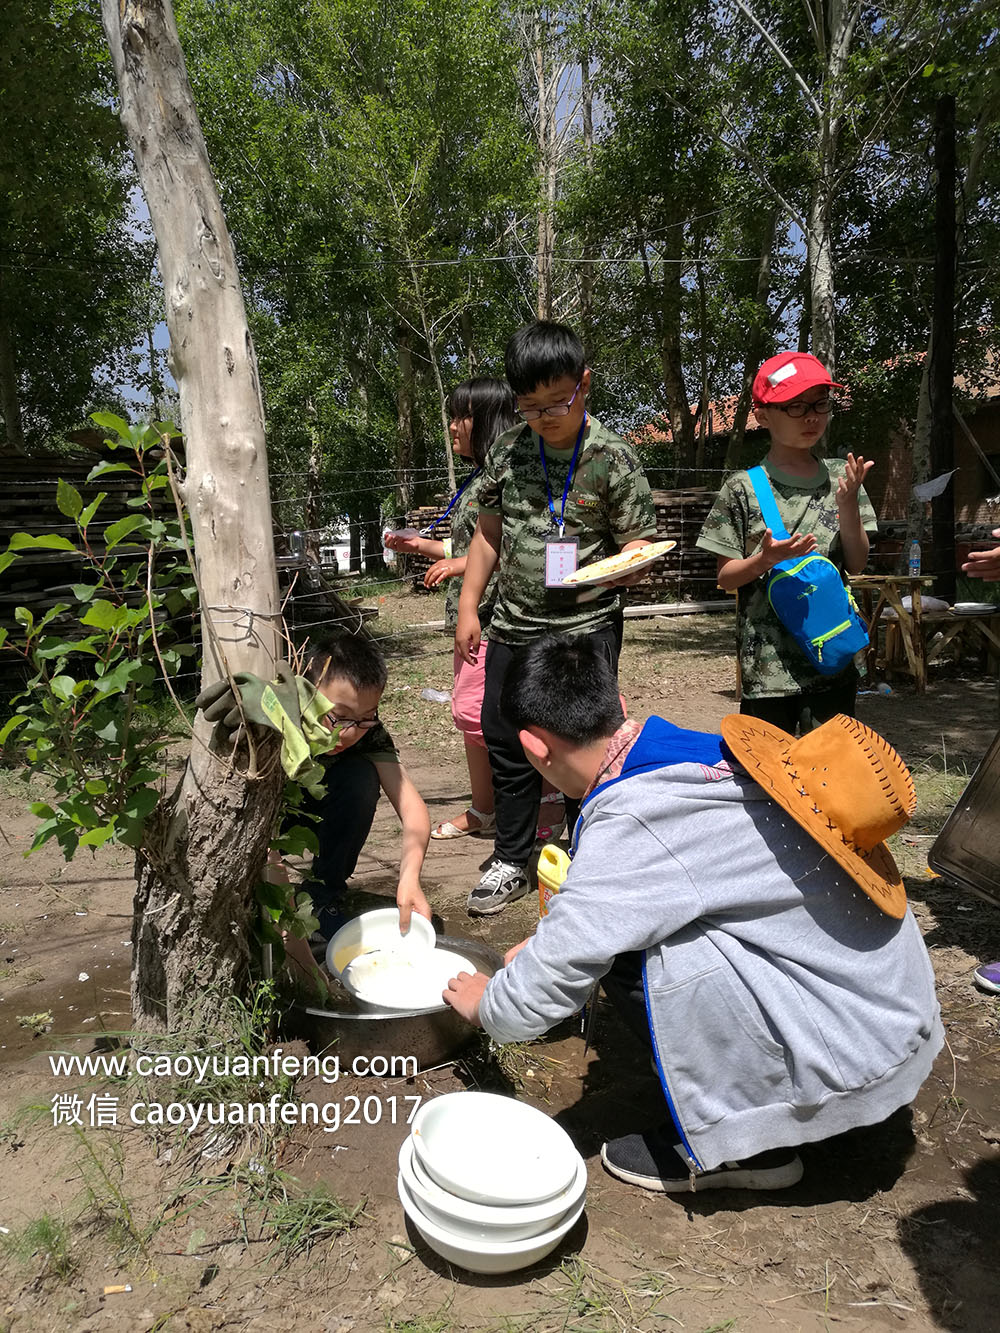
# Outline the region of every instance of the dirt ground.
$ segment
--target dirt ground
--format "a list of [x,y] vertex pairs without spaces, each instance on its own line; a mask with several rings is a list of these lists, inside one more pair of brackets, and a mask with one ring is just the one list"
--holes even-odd
[[[733,1192],[665,1198],[632,1189],[604,1173],[598,1156],[602,1139],[663,1117],[658,1087],[638,1046],[602,1005],[590,1051],[572,1022],[495,1063],[480,1040],[465,1057],[417,1077],[298,1084],[301,1100],[425,1097],[464,1087],[504,1087],[558,1118],[588,1162],[587,1211],[559,1249],[531,1270],[496,1278],[471,1276],[435,1257],[407,1224],[396,1194],[396,1154],[407,1131],[401,1123],[349,1124],[333,1135],[300,1126],[268,1148],[305,1188],[324,1182],[346,1207],[364,1204],[350,1229],[286,1263],[240,1202],[236,1182],[260,1167],[252,1147],[231,1155],[210,1138],[152,1137],[142,1129],[52,1126],[51,1098],[80,1089],[80,1080],[52,1074],[49,1051],[94,1051],[127,1026],[132,859],[115,848],[65,864],[51,847],[24,861],[34,823],[12,774],[0,775],[0,1084],[1,1224],[0,1330],[394,1330],[644,1330],[674,1325],[691,1330],[827,1329],[990,1330],[998,1327],[1000,1202],[1000,1004],[972,988],[971,971],[984,957],[1000,957],[1000,912],[926,875],[926,848],[997,727],[996,682],[949,665],[938,672],[924,697],[903,688],[861,696],[859,715],[894,742],[914,770],[921,799],[917,817],[895,846],[936,971],[949,1042],[914,1106],[883,1125],[801,1150],[807,1171],[800,1185],[775,1196]],[[629,622],[621,676],[633,717],[658,712],[685,726],[711,730],[733,706],[732,620],[724,615]],[[383,711],[436,821],[463,808],[468,794],[460,750],[447,707],[420,699],[422,685],[450,686],[450,653],[439,635],[400,639]],[[538,906],[530,896],[490,921],[470,921],[464,901],[492,844],[480,838],[430,845],[424,886],[449,935],[480,939],[502,949],[531,932]],[[383,800],[356,881],[364,891],[390,895],[397,821]],[[62,1243],[31,1226],[42,1216],[64,1238]],[[91,1081],[80,1095],[109,1092]]]

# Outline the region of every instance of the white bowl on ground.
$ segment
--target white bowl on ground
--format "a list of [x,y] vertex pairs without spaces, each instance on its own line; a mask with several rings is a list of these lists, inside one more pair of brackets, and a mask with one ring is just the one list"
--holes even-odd
[[400,1174],[397,1179],[397,1189],[404,1211],[428,1246],[443,1258],[471,1272],[497,1274],[514,1271],[534,1264],[555,1248],[576,1223],[583,1211],[585,1203],[583,1199],[549,1230],[536,1236],[516,1240],[498,1241],[466,1240],[453,1234],[427,1217],[420,1209]]
[[384,1013],[409,1013],[446,1008],[442,995],[451,978],[460,972],[475,973],[476,965],[463,955],[441,948],[404,952],[392,950],[376,950],[357,955],[343,970],[341,981],[362,1007]]
[[423,1104],[412,1121],[411,1134],[417,1158],[429,1176],[445,1190],[471,1201],[490,1205],[535,1203],[554,1197],[569,1186],[578,1172],[580,1156],[566,1132],[543,1112],[510,1098],[488,1093],[464,1092],[446,1094]]
[[403,935],[400,931],[398,907],[372,910],[350,920],[328,942],[326,954],[326,969],[342,981],[344,969],[359,955],[377,950],[391,950],[410,956],[435,949],[436,933],[432,924],[420,915],[413,913],[407,933]]
[[472,1202],[443,1189],[427,1176],[415,1155],[412,1137],[407,1137],[401,1146],[398,1159],[399,1173],[411,1197],[428,1220],[466,1240],[513,1240],[530,1238],[553,1228],[585,1196],[587,1184],[586,1165],[581,1156],[577,1171],[570,1185],[555,1196],[540,1203],[491,1205]]

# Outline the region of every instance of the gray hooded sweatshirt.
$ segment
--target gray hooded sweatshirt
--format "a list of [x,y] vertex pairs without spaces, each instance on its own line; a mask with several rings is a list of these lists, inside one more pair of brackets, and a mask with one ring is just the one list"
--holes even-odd
[[662,1089],[692,1168],[707,1169],[773,1148],[818,1140],[882,1120],[915,1097],[944,1041],[930,959],[911,911],[900,921],[883,914],[838,864],[733,761],[720,736],[682,730],[659,718],[650,718],[629,753],[620,776],[593,791],[582,808],[570,872],[529,944],[489,983],[480,1006],[481,1022],[500,1043],[535,1037],[584,1006],[592,986],[624,951],[644,951],[643,978],[648,1018]]

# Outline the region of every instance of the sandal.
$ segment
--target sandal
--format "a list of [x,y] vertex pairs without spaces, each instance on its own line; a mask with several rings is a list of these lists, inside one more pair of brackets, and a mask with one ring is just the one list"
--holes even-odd
[[[543,842],[547,842],[559,837],[563,832],[566,826],[565,812],[562,818],[551,825],[539,825],[536,830],[536,839]],[[540,806],[547,804],[563,804],[565,799],[563,793],[556,791],[542,796],[540,800]]]
[[495,826],[495,812],[482,812],[470,806],[466,812],[466,817],[471,816],[479,820],[479,827],[475,829],[460,829],[450,821],[445,821],[438,825],[431,833],[431,838],[437,840],[448,840],[466,836],[492,832]]

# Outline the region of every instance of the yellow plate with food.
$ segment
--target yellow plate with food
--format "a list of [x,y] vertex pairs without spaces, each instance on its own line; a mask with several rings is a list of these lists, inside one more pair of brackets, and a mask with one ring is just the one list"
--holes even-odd
[[652,564],[677,546],[676,541],[666,540],[651,543],[628,552],[620,552],[580,568],[562,580],[564,585],[586,585],[604,582],[622,577]]

